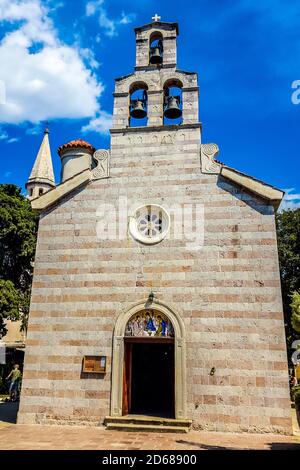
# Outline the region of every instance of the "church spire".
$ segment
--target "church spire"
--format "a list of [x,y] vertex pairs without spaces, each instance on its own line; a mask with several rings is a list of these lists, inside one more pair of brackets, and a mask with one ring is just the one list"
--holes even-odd
[[55,186],[54,175],[52,163],[51,153],[49,141],[49,129],[45,127],[44,135],[43,139],[34,164],[29,177],[26,187],[28,194],[29,199],[33,199],[41,195],[50,189]]

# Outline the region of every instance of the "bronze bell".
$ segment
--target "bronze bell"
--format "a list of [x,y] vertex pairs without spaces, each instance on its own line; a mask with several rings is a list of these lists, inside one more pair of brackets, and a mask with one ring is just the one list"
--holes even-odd
[[145,109],[145,101],[143,100],[138,99],[134,100],[131,100],[130,111],[130,115],[132,118],[139,119],[145,118],[147,115],[147,113]]
[[166,103],[164,112],[164,116],[169,119],[176,119],[182,116],[182,111],[179,106],[180,102],[180,97],[178,96],[167,96],[165,100]]
[[150,49],[150,64],[161,64],[163,61],[162,55],[161,48],[157,46],[155,46]]

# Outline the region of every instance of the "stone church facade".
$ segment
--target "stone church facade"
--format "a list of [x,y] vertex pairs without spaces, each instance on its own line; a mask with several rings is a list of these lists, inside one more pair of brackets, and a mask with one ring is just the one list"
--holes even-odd
[[[115,418],[134,414],[163,416],[166,409],[170,419],[192,422],[193,428],[210,430],[291,433],[291,423],[287,363],[274,214],[283,196],[283,192],[227,166],[216,159],[218,145],[201,143],[201,126],[198,115],[198,89],[197,74],[177,69],[176,45],[178,24],[155,21],[136,29],[136,66],[133,74],[116,79],[110,149],[97,150],[90,144],[79,139],[60,146],[59,153],[62,163],[61,182],[55,186],[47,131],[27,186],[33,208],[39,211],[40,217],[25,360],[24,375],[18,422],[44,424],[102,424],[106,417]],[[88,357],[105,358],[105,370],[101,374],[83,367]],[[129,113],[136,115],[147,113],[145,126],[136,125]],[[152,400],[147,399],[147,375],[151,374]],[[179,116],[180,122],[165,119],[166,109]],[[173,88],[180,90],[173,100]]]

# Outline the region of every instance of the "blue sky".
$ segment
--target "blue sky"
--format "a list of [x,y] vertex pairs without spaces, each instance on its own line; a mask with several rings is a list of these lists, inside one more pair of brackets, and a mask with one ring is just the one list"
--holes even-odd
[[178,40],[178,68],[198,72],[200,91],[200,120],[203,125],[203,142],[216,142],[220,149],[219,159],[228,165],[288,191],[285,207],[300,207],[300,161],[299,140],[300,104],[292,103],[292,83],[300,79],[300,4],[298,0],[263,0],[256,2],[249,0],[209,0],[187,1],[117,0],[0,0],[0,183],[11,182],[24,187],[40,144],[45,121],[50,120],[50,141],[56,178],[59,182],[60,161],[57,152],[58,145],[79,137],[89,140],[96,148],[109,148],[109,128],[113,102],[114,78],[131,73],[135,64],[135,38],[133,28],[149,22],[156,12],[166,21],[178,21],[180,34]]

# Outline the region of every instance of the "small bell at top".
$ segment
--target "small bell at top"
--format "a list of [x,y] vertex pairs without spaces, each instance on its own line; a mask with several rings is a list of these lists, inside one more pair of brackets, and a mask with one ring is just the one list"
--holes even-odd
[[161,40],[160,40],[155,44],[153,44],[150,48],[150,64],[161,64],[163,61],[163,45]]
[[159,47],[156,46],[150,49],[150,64],[161,64],[163,61],[162,55],[160,50]]
[[179,106],[180,104],[180,97],[178,96],[167,96],[165,99],[165,105],[164,116],[169,119],[176,119],[182,116],[182,111]]

